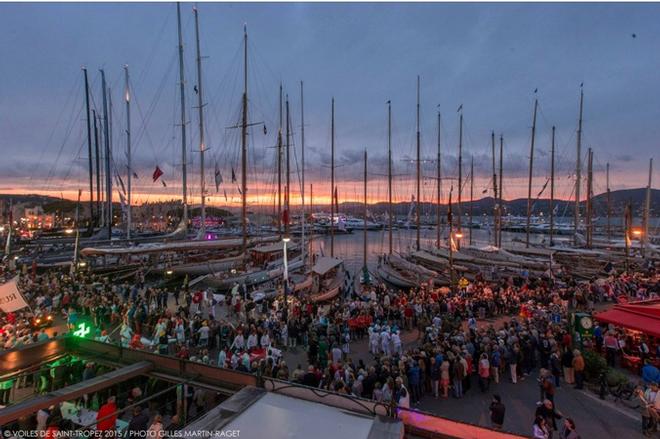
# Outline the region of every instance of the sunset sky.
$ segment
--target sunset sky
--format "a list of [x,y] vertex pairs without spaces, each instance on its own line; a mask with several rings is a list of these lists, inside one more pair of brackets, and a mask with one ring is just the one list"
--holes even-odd
[[[605,191],[605,165],[610,162],[612,190],[646,186],[649,160],[660,148],[660,89],[657,77],[660,70],[660,4],[429,4],[203,3],[199,4],[206,133],[206,183],[212,205],[238,204],[241,196],[231,178],[233,168],[240,183],[240,130],[229,128],[239,122],[242,87],[242,31],[246,22],[249,35],[249,123],[266,123],[251,127],[249,135],[249,203],[273,204],[276,178],[275,149],[278,121],[278,88],[281,81],[290,100],[292,135],[292,202],[298,202],[301,159],[300,80],[305,88],[306,193],[314,184],[314,203],[328,203],[330,194],[330,98],[336,99],[336,174],[340,201],[362,201],[363,150],[369,151],[369,201],[387,198],[387,101],[391,99],[393,116],[394,200],[407,201],[415,191],[415,91],[417,74],[421,76],[421,127],[424,201],[435,199],[437,112],[441,112],[442,173],[449,178],[457,177],[458,107],[463,105],[464,125],[463,177],[469,176],[471,156],[475,166],[474,197],[492,196],[490,131],[504,135],[504,198],[526,197],[533,101],[539,99],[532,195],[537,196],[550,174],[550,127],[557,125],[556,153],[557,198],[573,197],[580,84],[585,83],[583,159],[591,146],[594,150],[594,193]],[[0,193],[39,193],[74,198],[79,188],[88,197],[86,128],[82,66],[88,67],[94,109],[101,110],[100,68],[104,68],[113,93],[113,156],[116,170],[126,180],[126,125],[123,66],[128,64],[131,77],[131,124],[135,203],[179,197],[181,186],[176,4],[172,3],[20,4],[4,3],[0,5],[0,77]],[[194,27],[191,2],[182,4],[188,129],[189,194],[198,203],[200,182]],[[156,165],[162,169],[167,187],[150,179]],[[216,193],[213,174],[217,163],[224,181]],[[448,197],[451,180],[443,182],[443,201]],[[470,197],[468,184],[462,198]]]

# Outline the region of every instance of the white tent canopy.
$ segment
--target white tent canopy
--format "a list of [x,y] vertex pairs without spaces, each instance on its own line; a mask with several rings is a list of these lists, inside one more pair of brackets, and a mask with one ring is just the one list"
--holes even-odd
[[312,270],[319,275],[323,275],[327,273],[333,269],[339,266],[343,263],[343,260],[337,258],[329,257],[322,257],[317,260],[315,265],[313,266]]

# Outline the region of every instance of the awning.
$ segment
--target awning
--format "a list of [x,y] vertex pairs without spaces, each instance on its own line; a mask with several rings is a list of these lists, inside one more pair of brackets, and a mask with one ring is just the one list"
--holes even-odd
[[613,324],[619,326],[643,332],[654,337],[660,337],[660,300],[650,300],[616,305],[611,309],[594,315],[594,319],[600,322]]
[[337,258],[327,257],[322,257],[317,260],[316,264],[312,268],[313,272],[318,274],[323,275],[327,273],[331,270],[337,267],[343,263],[343,260]]

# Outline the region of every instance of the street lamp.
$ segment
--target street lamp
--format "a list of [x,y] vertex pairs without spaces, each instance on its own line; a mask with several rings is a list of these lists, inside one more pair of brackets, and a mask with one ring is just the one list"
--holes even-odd
[[287,236],[283,238],[283,262],[284,264],[283,269],[284,297],[284,306],[282,315],[284,323],[287,324],[288,322],[288,268],[287,249],[287,245],[290,240],[291,239]]

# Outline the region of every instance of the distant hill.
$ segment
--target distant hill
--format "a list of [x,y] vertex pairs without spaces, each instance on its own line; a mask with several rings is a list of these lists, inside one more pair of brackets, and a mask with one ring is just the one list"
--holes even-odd
[[[632,204],[634,216],[641,216],[643,212],[646,194],[646,188],[639,188],[614,191],[610,192],[612,216],[622,216],[628,201]],[[473,216],[490,215],[493,211],[494,202],[492,197],[487,197],[472,202]],[[506,212],[516,216],[526,216],[527,208],[527,198],[504,201]],[[593,196],[594,216],[607,216],[607,193]],[[558,216],[572,216],[574,209],[574,201],[555,200],[556,211]],[[651,189],[651,207],[650,212],[651,217],[660,215],[660,189]],[[549,215],[550,199],[544,199],[533,201],[533,214]],[[340,211],[360,215],[364,207],[359,203],[340,203]],[[394,215],[402,216],[407,215],[410,208],[410,202],[393,204]],[[381,202],[368,206],[371,213],[383,214],[387,212],[387,203]],[[436,205],[432,203],[422,203],[422,211],[431,215],[435,214]],[[467,213],[470,207],[470,201],[463,201],[462,206],[463,213]],[[586,201],[581,201],[581,208],[585,209]],[[447,205],[442,205],[442,211],[446,212]]]

